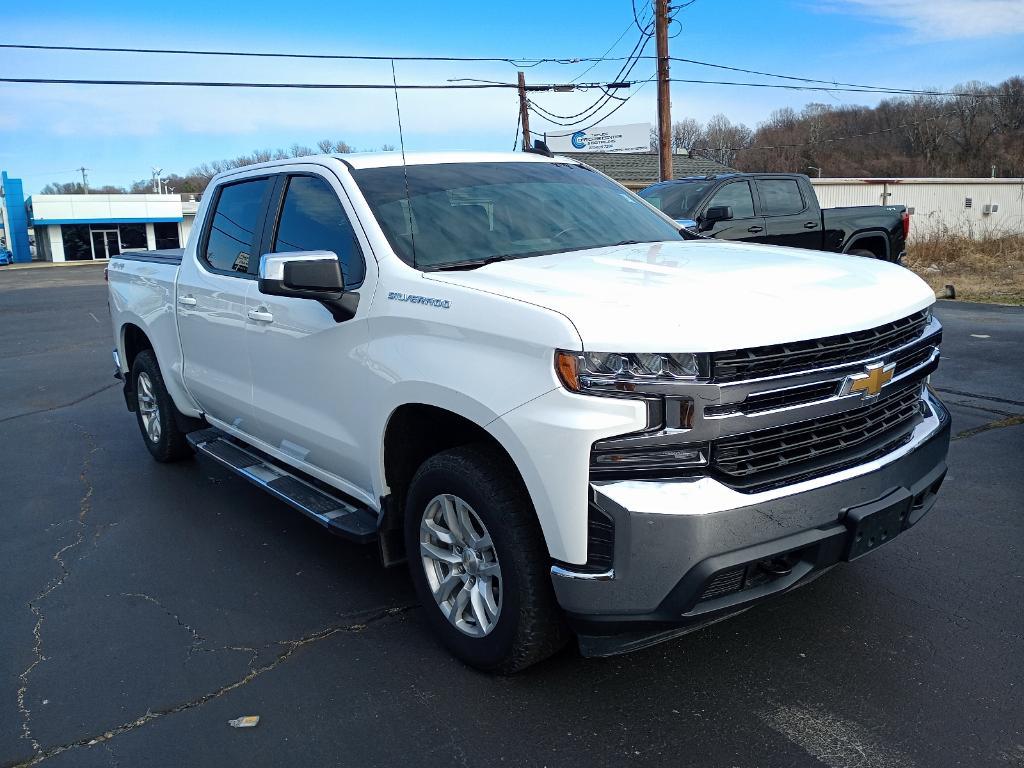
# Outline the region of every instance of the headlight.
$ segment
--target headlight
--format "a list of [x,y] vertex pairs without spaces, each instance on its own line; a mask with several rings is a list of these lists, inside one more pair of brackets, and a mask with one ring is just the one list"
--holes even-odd
[[[555,356],[555,367],[562,384],[571,391],[592,394],[619,395],[638,391],[637,385],[645,385],[691,381],[705,375],[707,370],[707,356],[688,353],[638,353],[574,352],[558,350]],[[649,391],[655,391],[647,387],[641,387]]]

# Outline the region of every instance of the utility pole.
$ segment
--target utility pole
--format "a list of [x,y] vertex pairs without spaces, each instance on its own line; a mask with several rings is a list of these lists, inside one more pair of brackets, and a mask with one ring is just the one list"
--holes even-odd
[[657,77],[658,81],[657,94],[659,150],[660,160],[660,179],[663,181],[672,179],[672,141],[669,69],[668,16],[668,0],[654,0],[656,28],[657,64]]
[[526,93],[526,86],[524,73],[521,70],[518,74],[518,88],[520,107],[520,116],[523,139],[523,150],[526,151],[531,147],[531,141],[529,125],[529,118],[528,103]]
[[86,172],[88,169],[84,167],[80,167],[78,170],[81,172],[82,178],[82,183],[84,195],[89,193],[87,176]]

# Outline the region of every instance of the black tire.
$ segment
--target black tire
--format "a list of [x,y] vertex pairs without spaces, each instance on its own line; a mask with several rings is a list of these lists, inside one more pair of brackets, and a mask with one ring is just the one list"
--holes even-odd
[[[551,586],[549,556],[527,490],[506,456],[490,445],[476,444],[442,452],[428,459],[415,474],[410,486],[405,509],[405,543],[412,580],[433,631],[456,657],[481,670],[511,674],[551,656],[564,646],[570,635]],[[450,623],[435,600],[420,552],[420,527],[431,500],[442,494],[451,494],[465,500],[490,534],[501,572],[501,606],[492,629],[482,637],[470,637]]]
[[874,252],[864,249],[852,249],[846,253],[850,254],[848,255],[870,258],[878,258]]
[[[133,389],[136,399],[136,411],[137,421],[145,443],[152,456],[159,462],[174,462],[185,458],[193,454],[184,433],[179,427],[177,419],[177,410],[166,388],[154,354],[151,350],[144,350],[138,354],[133,363],[131,372]],[[140,377],[144,382],[144,388],[148,390],[156,409],[155,416],[159,429],[152,433],[147,429],[143,407],[140,401]]]

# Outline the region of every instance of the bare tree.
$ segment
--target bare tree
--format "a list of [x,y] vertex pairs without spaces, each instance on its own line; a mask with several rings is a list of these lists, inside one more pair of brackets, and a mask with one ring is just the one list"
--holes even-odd
[[735,163],[738,151],[750,146],[753,138],[753,132],[745,125],[741,123],[733,124],[724,114],[716,114],[707,123],[691,149],[691,152],[716,161],[724,165],[732,167]]

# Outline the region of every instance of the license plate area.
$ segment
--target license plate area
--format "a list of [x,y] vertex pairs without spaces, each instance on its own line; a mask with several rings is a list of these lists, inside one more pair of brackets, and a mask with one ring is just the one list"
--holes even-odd
[[914,498],[904,489],[892,493],[880,500],[848,509],[844,521],[850,531],[843,559],[852,560],[878,548],[897,536],[906,525]]

